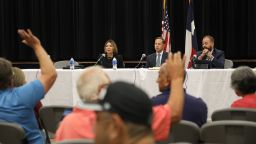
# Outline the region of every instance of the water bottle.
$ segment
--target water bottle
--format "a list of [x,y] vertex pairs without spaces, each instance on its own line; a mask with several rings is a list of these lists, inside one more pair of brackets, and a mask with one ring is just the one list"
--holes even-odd
[[112,65],[114,70],[118,69],[117,68],[117,59],[114,57],[112,61]]
[[74,70],[75,66],[75,61],[72,57],[69,62],[70,69],[73,70]]

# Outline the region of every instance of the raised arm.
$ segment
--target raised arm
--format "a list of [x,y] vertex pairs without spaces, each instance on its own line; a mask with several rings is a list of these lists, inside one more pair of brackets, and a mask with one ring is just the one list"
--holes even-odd
[[33,34],[29,29],[26,31],[22,29],[20,29],[19,28],[18,33],[22,39],[22,42],[27,45],[33,48],[34,51],[39,61],[40,68],[41,70],[41,75],[39,78],[39,79],[43,85],[45,90],[45,93],[48,92],[54,83],[56,79],[57,75],[55,68],[52,61],[42,46],[39,39],[35,36]]
[[167,69],[169,76],[170,86],[171,92],[167,104],[166,102],[166,106],[169,106],[171,109],[171,115],[172,123],[179,121],[182,117],[183,108],[184,104],[184,92],[183,88],[184,72],[185,56],[182,60],[181,55],[181,53],[179,52],[174,54],[170,53],[168,58],[166,62],[167,62]]

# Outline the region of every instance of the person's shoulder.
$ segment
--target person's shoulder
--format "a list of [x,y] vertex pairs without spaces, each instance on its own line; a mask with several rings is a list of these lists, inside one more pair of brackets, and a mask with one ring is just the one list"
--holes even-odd
[[63,121],[65,121],[66,123],[75,122],[73,121],[78,121],[80,118],[80,120],[86,118],[94,117],[96,115],[94,111],[88,110],[82,110],[78,108],[73,108],[72,110],[68,109],[66,110],[70,112],[64,117]]
[[244,99],[237,99],[239,100],[235,100],[231,105],[232,108],[244,108],[247,104]]
[[215,53],[224,53],[224,51],[216,48],[213,49],[217,52]]
[[148,57],[152,57],[156,55],[156,53],[153,53],[147,56]]
[[203,98],[196,97],[189,94],[185,93],[185,99],[188,101],[199,105],[203,105],[207,106],[206,103],[201,99]]
[[19,87],[16,88],[19,90],[23,90],[24,89],[28,90],[28,88],[35,90],[35,88],[39,89],[37,88],[41,89],[39,88],[44,89],[43,85],[41,81],[37,79],[38,80],[34,80],[23,85]]

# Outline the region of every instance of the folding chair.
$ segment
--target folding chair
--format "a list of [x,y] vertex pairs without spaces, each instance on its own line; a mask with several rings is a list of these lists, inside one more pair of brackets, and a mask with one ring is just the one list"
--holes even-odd
[[44,106],[40,109],[39,114],[40,121],[42,126],[45,130],[47,141],[48,143],[52,143],[50,141],[49,133],[51,135],[54,135],[58,127],[60,122],[63,118],[63,114],[66,109],[71,108],[73,107],[69,106]]
[[256,122],[256,109],[248,108],[224,108],[226,109],[222,109],[214,111],[211,117],[212,119],[212,121],[227,120],[243,120]]
[[224,120],[222,121],[216,121],[204,124],[201,128],[201,140],[206,143],[216,143],[235,144],[251,144],[256,142],[256,138],[255,134],[256,130],[256,123],[254,122],[245,121],[233,120]]
[[27,141],[25,134],[25,132],[21,126],[19,124],[13,123],[2,121],[0,121],[0,143],[7,144],[17,144],[26,143]]
[[78,139],[76,140],[66,140],[56,143],[59,144],[94,144],[94,140],[90,139]]
[[234,68],[233,67],[233,61],[228,59],[225,59],[224,64],[224,69]]
[[199,143],[200,137],[200,130],[198,126],[194,123],[189,121],[183,120],[180,121],[180,122],[171,126],[170,135],[167,141],[157,142],[157,144],[161,144],[178,143],[192,143],[194,144]]

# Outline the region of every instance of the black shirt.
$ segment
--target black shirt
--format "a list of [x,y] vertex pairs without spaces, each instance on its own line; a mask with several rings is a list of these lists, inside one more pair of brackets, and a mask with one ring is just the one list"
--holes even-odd
[[112,61],[114,57],[117,59],[117,67],[120,68],[124,68],[124,66],[123,59],[121,55],[115,55],[111,58],[107,58],[107,56],[101,58],[100,63],[99,61],[99,65],[101,65],[105,68],[112,68],[113,66],[112,65]]

